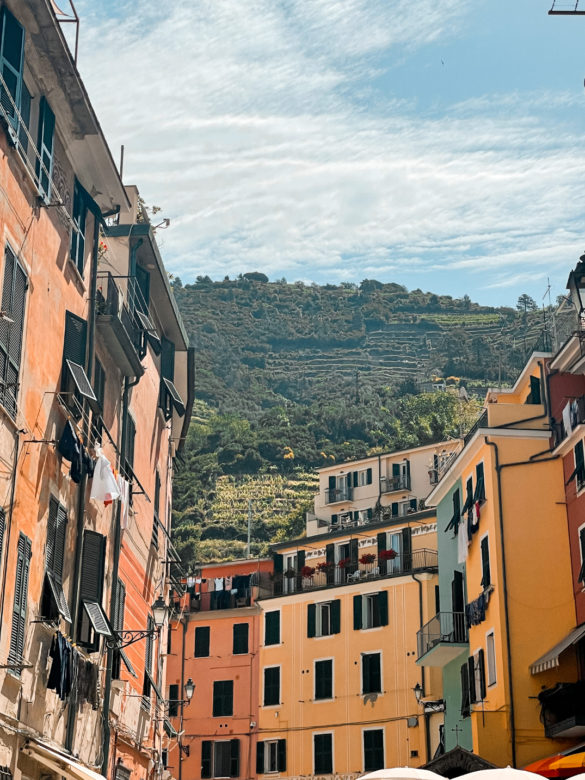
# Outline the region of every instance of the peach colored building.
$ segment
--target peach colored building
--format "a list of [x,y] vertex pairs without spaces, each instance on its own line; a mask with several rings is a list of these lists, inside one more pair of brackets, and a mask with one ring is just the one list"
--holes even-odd
[[[256,775],[256,744],[258,725],[259,651],[262,627],[261,610],[257,602],[260,586],[271,579],[272,559],[247,559],[203,566],[187,582],[188,593],[176,606],[177,617],[172,624],[170,651],[167,661],[167,697],[171,705],[172,724],[177,732],[182,734],[177,747],[168,753],[168,769],[179,780],[218,777],[250,778]],[[185,704],[184,686],[190,677],[197,685],[190,705]]]

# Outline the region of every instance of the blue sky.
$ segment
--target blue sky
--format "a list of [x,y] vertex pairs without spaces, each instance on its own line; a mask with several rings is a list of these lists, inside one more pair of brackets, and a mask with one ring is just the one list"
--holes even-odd
[[549,17],[550,0],[202,0],[91,2],[76,2],[81,21],[79,66],[116,159],[125,144],[125,183],[136,183],[147,202],[159,206],[172,225],[158,235],[167,268],[186,282],[203,273],[217,279],[259,269],[271,277],[329,284],[373,278],[492,304],[513,304],[524,291],[541,301],[550,276],[553,294],[562,292],[569,269],[585,249],[585,61],[585,17]]

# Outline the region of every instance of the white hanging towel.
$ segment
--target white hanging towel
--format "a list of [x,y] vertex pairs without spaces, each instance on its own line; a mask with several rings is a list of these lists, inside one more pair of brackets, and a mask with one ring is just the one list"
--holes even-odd
[[120,491],[115,477],[108,459],[98,449],[92,484],[90,498],[97,501],[112,501],[120,497]]
[[567,437],[571,434],[572,430],[571,411],[571,404],[569,401],[565,406],[562,413],[562,417],[565,430]]
[[458,563],[465,563],[468,552],[468,538],[467,519],[464,515],[459,523],[458,532]]
[[120,492],[121,506],[121,513],[120,524],[122,529],[127,529],[129,524],[129,514],[130,492],[130,483],[120,475],[118,477],[118,487]]

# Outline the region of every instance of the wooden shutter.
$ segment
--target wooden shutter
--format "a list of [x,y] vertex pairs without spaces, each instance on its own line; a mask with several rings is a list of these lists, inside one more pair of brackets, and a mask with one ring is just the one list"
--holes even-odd
[[12,628],[9,653],[10,659],[17,662],[21,660],[24,652],[29,573],[31,553],[31,541],[24,534],[20,533],[18,542],[15,587],[13,605]]
[[379,557],[381,552],[386,550],[387,539],[386,532],[381,532],[377,534],[377,552]]
[[0,70],[8,89],[8,94],[2,86],[0,90],[0,104],[8,116],[11,123],[15,126],[17,122],[15,109],[12,100],[19,109],[21,105],[21,96],[24,61],[24,51],[25,31],[5,6],[1,8],[0,25]]
[[265,743],[262,741],[258,741],[256,747],[256,774],[264,774],[264,761]]
[[485,590],[491,583],[490,561],[489,554],[489,541],[487,535],[481,539],[481,550],[482,572],[482,576],[481,585]]
[[358,539],[351,539],[349,544],[350,560],[350,564],[354,570],[358,568]]
[[162,336],[161,367],[161,376],[170,380],[170,381],[174,381],[175,351],[175,346],[173,342]]
[[169,687],[169,698],[168,717],[176,717],[178,713],[179,686],[176,684],[170,684]]
[[398,503],[396,502],[392,502],[391,507],[391,516],[394,517],[398,516]]
[[[136,265],[135,272],[136,278],[136,282],[139,292],[136,296],[136,307],[145,314],[148,314],[150,295],[150,273],[139,265]],[[173,379],[173,377],[166,377],[168,378]]]
[[37,184],[41,194],[46,201],[50,200],[51,194],[51,189],[53,165],[53,149],[54,139],[55,117],[44,95],[40,100],[39,115],[38,149],[40,159],[37,159],[36,168]]
[[358,595],[353,597],[353,622],[354,630],[358,630],[362,628],[362,596]]
[[464,663],[460,669],[461,700],[460,712],[462,717],[468,717],[470,713],[469,681],[469,668],[467,663]]
[[280,702],[280,667],[269,667],[264,669],[264,706],[278,705]]
[[530,387],[531,389],[529,398],[530,398],[529,403],[534,404],[541,404],[541,385],[539,377],[530,376]]
[[306,554],[305,550],[299,550],[297,553],[297,573],[300,577],[303,567],[305,566]]
[[479,649],[477,657],[477,663],[479,682],[479,698],[482,702],[486,697],[486,685],[485,668],[485,664],[484,649]]
[[580,530],[579,536],[581,556],[582,565],[578,577],[578,582],[582,582],[585,583],[585,527]]
[[[128,409],[126,411],[126,433],[125,456],[125,464],[133,471],[134,463],[136,429],[135,422]],[[157,542],[158,540],[158,533],[157,535]]]
[[410,462],[408,459],[405,461],[406,465],[407,486],[407,489],[410,489],[410,474],[411,476],[410,467]]
[[330,564],[326,571],[326,576],[327,584],[333,583],[334,577],[334,569],[335,557],[334,546],[331,542],[331,544],[327,544],[325,549],[326,555],[326,563]]
[[195,628],[195,657],[209,657],[210,637],[210,626],[200,626]]
[[398,463],[392,463],[392,477],[395,478],[399,478],[400,476],[400,464]]
[[409,572],[412,568],[412,529],[408,527],[402,529],[402,569]]
[[337,525],[338,521],[338,514],[332,514],[331,517],[331,525],[333,526]]
[[372,469],[371,467],[367,469],[366,476],[366,482],[368,485],[372,484]]
[[337,600],[332,601],[330,607],[331,634],[340,634],[341,610],[341,603],[340,599],[335,599]]
[[476,702],[477,698],[477,695],[475,683],[475,660],[472,655],[468,660],[468,676],[469,696],[469,700],[470,704]]
[[283,570],[283,555],[275,553],[273,554],[273,558],[274,574],[282,574]]
[[277,771],[282,772],[286,772],[286,739],[279,739],[277,746]]
[[239,739],[231,739],[230,742],[230,777],[239,777]]
[[481,502],[485,500],[485,484],[484,469],[484,465],[485,464],[481,463],[476,466],[476,486],[474,494],[474,502]]
[[309,639],[316,636],[316,604],[308,604],[307,611],[307,635]]
[[334,493],[336,489],[336,477],[334,476],[329,476],[328,481],[328,489],[330,493],[330,502],[332,498],[333,496],[331,495],[332,491]]
[[451,585],[452,593],[452,611],[456,613],[464,613],[464,593],[463,574],[459,571],[455,570]]
[[353,488],[358,487],[358,473],[359,472],[355,471],[353,473]]
[[13,322],[8,322],[4,319],[0,321],[0,379],[2,383],[0,387],[0,396],[8,412],[14,417],[16,413],[16,401],[19,383],[21,355],[24,327],[25,304],[26,292],[28,285],[26,274],[9,246],[6,247],[1,309],[8,314]]
[[101,603],[103,590],[105,547],[105,537],[93,531],[85,530],[83,538],[82,561],[82,566],[80,582],[80,597],[81,601],[92,601]]
[[82,277],[84,270],[86,217],[87,209],[84,191],[76,180],[75,180],[72,217],[74,224],[72,228],[70,251],[70,256]]
[[388,625],[388,592],[384,590],[377,594],[378,606],[380,621],[380,625],[383,626]]
[[[26,156],[28,149],[28,138],[27,131],[30,131],[31,95],[24,81],[22,81],[21,102],[20,111],[21,117],[21,121],[19,125],[18,142],[21,153]],[[0,97],[1,95],[1,88],[0,90]]]
[[212,742],[208,740],[204,740],[201,744],[201,778],[211,778],[212,774]]
[[87,335],[87,322],[73,313],[66,311],[65,327],[63,365],[67,359],[82,366],[85,366],[86,345]]
[[280,611],[273,611],[265,613],[265,645],[274,645],[280,643]]
[[239,624],[234,624],[233,629],[233,654],[248,654],[249,623],[241,623]]

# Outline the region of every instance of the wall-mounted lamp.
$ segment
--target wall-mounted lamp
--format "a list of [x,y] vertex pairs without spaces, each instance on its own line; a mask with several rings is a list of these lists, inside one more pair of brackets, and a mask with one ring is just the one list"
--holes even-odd
[[145,638],[159,633],[163,626],[168,612],[168,608],[161,594],[151,606],[154,627],[149,629],[133,630],[124,630],[114,631],[113,635],[107,642],[108,646],[113,648],[120,649],[132,644]]
[[419,682],[417,682],[413,689],[414,694],[417,702],[418,703],[420,704],[423,694],[423,690]]

